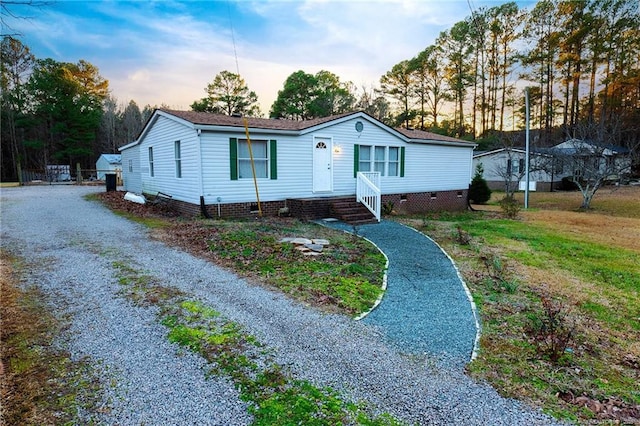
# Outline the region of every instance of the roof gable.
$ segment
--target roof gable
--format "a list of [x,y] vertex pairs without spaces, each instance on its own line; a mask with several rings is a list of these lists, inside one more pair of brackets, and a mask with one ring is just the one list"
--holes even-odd
[[105,160],[110,164],[120,164],[121,162],[121,155],[119,154],[101,154],[100,158],[99,159],[101,158]]

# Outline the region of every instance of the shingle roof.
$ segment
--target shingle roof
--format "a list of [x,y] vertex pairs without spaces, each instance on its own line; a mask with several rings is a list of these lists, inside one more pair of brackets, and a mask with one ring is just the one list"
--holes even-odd
[[110,164],[120,164],[121,162],[121,155],[119,154],[102,154],[101,157],[102,157]]
[[236,127],[244,127],[244,120],[246,119],[249,127],[276,130],[302,130],[308,128],[350,115],[351,113],[347,113],[309,120],[270,119],[251,117],[242,117],[225,115],[202,112],[162,109],[160,110],[195,124]]
[[459,143],[462,142],[466,142],[470,144],[475,144],[472,142],[466,141],[459,139],[426,131],[413,129],[399,128],[394,129],[410,139],[427,140],[433,140],[449,142],[455,142]]
[[[314,119],[308,120],[268,119],[264,118],[231,116],[204,112],[187,111],[183,111],[167,109],[159,109],[162,111],[197,125],[227,126],[230,127],[244,127],[246,118],[248,127],[261,129],[291,131],[299,131],[355,114],[356,112],[351,112]],[[473,144],[473,142],[466,141],[426,131],[395,128],[394,130],[406,137],[415,141],[435,141]]]

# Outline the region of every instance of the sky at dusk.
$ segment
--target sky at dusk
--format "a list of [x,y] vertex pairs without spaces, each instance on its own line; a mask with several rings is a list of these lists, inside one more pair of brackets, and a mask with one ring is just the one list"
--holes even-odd
[[[324,69],[359,87],[377,86],[381,76],[402,60],[409,59],[434,42],[438,35],[479,8],[497,6],[507,1],[447,0],[361,1],[357,0],[253,1],[147,1],[87,1],[59,0],[40,7],[14,7],[11,11],[22,19],[5,18],[11,32],[21,34],[20,38],[38,59],[50,58],[63,62],[77,62],[82,58],[98,67],[102,76],[109,80],[111,93],[123,105],[134,99],[139,106],[164,104],[177,109],[189,109],[192,102],[205,96],[205,88],[220,71],[227,70],[242,75],[250,89],[257,93],[262,112],[266,115],[288,76],[299,70],[313,74]],[[536,0],[517,1],[521,8],[531,9]]]

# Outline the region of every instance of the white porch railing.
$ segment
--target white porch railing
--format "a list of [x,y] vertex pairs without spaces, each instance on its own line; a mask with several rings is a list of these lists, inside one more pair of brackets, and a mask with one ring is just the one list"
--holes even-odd
[[356,200],[366,206],[371,213],[375,215],[378,222],[381,218],[381,201],[380,178],[380,172],[357,172],[356,191]]

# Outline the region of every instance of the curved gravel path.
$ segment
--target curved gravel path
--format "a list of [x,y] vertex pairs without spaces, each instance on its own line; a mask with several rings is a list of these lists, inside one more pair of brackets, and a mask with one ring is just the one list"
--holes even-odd
[[[371,312],[364,317],[363,322],[381,327],[389,340],[401,350],[411,353],[427,353],[445,363],[462,368],[469,362],[474,354],[479,334],[479,323],[476,316],[475,306],[452,260],[433,240],[413,229],[395,222],[384,220],[377,224],[357,226],[357,234],[366,238],[379,247],[388,257],[387,288],[380,304]],[[353,233],[353,226],[338,222],[323,222],[329,226]]]
[[406,355],[386,342],[383,331],[375,325],[341,316],[325,314],[291,301],[282,295],[251,284],[203,260],[149,239],[144,227],[113,214],[98,203],[86,201],[83,195],[104,190],[96,187],[39,186],[1,189],[2,248],[23,258],[28,271],[25,283],[36,285],[51,297],[51,309],[58,314],[70,316],[71,326],[57,344],[65,344],[74,358],[89,357],[99,373],[104,392],[103,410],[91,414],[96,424],[197,425],[248,425],[252,420],[232,384],[223,377],[205,377],[206,367],[201,359],[167,342],[165,328],[159,324],[153,308],[135,307],[120,295],[115,261],[152,275],[163,284],[176,287],[209,305],[231,320],[242,324],[247,331],[273,350],[278,363],[286,367],[296,378],[308,380],[321,387],[330,386],[349,399],[366,402],[380,412],[386,412],[409,423],[424,425],[556,425],[554,420],[515,401],[500,397],[491,387],[474,382],[457,368],[444,368],[427,355]]

